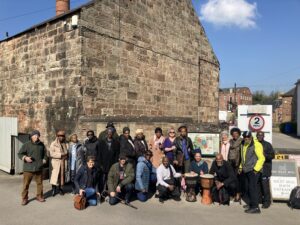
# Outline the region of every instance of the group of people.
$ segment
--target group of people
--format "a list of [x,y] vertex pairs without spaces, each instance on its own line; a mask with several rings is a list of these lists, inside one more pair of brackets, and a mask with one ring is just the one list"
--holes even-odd
[[[72,134],[67,142],[65,130],[57,130],[56,139],[51,144],[48,151],[40,139],[40,131],[34,130],[30,136],[30,141],[24,144],[19,152],[19,158],[24,161],[22,205],[26,205],[28,201],[28,191],[31,180],[34,176],[37,184],[37,200],[44,203],[42,169],[50,157],[50,183],[52,187],[52,196],[64,194],[64,185],[66,181],[71,181],[73,194],[85,195],[88,205],[97,205],[98,201],[103,201],[105,197],[109,197],[109,204],[114,205],[123,199],[126,204],[130,203],[133,194],[136,194],[137,199],[143,202],[147,201],[152,192],[162,203],[170,198],[180,202],[184,181],[184,175],[189,173],[199,176],[209,173],[214,175],[214,186],[211,191],[214,201],[222,201],[220,193],[234,197],[234,201],[240,201],[241,197],[247,202],[245,213],[259,213],[259,196],[262,196],[263,208],[269,208],[271,201],[268,181],[271,174],[271,161],[274,157],[274,152],[270,143],[265,141],[263,132],[257,132],[257,139],[252,137],[251,132],[247,131],[241,136],[241,131],[237,128],[233,128],[230,132],[232,138],[229,141],[229,134],[225,131],[221,133],[220,152],[212,163],[210,170],[207,162],[201,157],[201,149],[194,149],[192,141],[188,136],[187,127],[183,125],[178,128],[178,136],[174,128],[169,128],[167,137],[163,136],[162,128],[157,127],[149,141],[146,140],[142,129],[136,129],[134,138],[132,138],[128,127],[123,127],[123,133],[119,136],[112,122],[108,122],[105,130],[96,137],[94,131],[88,130],[85,141],[80,143],[76,134]],[[195,191],[201,194],[201,187],[198,183]]]

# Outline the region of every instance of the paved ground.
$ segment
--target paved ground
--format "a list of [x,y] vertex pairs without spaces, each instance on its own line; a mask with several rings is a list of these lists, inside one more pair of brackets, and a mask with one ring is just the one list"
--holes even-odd
[[[169,201],[162,205],[154,198],[145,203],[134,201],[133,204],[138,207],[138,211],[123,205],[111,206],[107,203],[94,207],[90,207],[83,211],[78,211],[73,208],[72,201],[72,196],[68,194],[64,196],[48,197],[46,203],[40,203],[34,200],[30,202],[27,206],[20,206],[20,193],[22,178],[21,176],[13,176],[0,172],[0,191],[1,195],[0,206],[0,225],[26,225],[30,224],[35,225],[59,225],[106,224],[121,224],[128,225],[141,224],[158,225],[163,224],[182,225],[186,224],[211,225],[219,224],[226,225],[250,225],[254,224],[265,225],[280,225],[284,224],[291,225],[299,225],[300,217],[300,210],[290,210],[285,203],[274,203],[268,210],[262,210],[262,214],[258,215],[249,215],[244,213],[242,207],[238,204],[233,204],[229,206],[221,206],[217,205],[205,206],[198,202],[194,203],[190,203],[183,201],[179,202]],[[30,197],[34,197],[35,183],[32,184]],[[50,189],[48,181],[44,181],[46,191]]]
[[273,133],[273,138],[272,143],[273,141],[273,147],[276,148],[292,149],[296,149],[300,151],[300,138],[295,136],[290,136],[282,133],[274,132]]

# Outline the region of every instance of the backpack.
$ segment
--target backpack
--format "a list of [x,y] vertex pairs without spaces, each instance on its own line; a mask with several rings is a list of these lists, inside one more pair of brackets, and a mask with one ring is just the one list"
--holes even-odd
[[289,206],[293,209],[300,209],[300,186],[297,186],[291,191],[290,196],[288,203]]
[[86,199],[84,195],[82,195],[82,196],[78,194],[74,196],[74,205],[75,209],[80,210],[82,210],[86,208]]

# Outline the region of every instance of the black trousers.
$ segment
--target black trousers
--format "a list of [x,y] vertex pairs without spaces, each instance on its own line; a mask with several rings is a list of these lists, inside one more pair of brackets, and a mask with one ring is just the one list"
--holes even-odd
[[163,199],[167,199],[171,197],[180,197],[180,192],[178,186],[175,186],[174,190],[172,191],[171,191],[166,187],[159,184],[157,187],[158,193],[159,191],[158,197]]
[[258,183],[260,175],[260,173],[256,173],[255,175],[254,171],[249,171],[251,172],[244,173],[245,185],[245,196],[244,194],[245,201],[249,206],[251,208],[258,208],[259,206],[259,196]]
[[262,174],[259,178],[258,186],[259,196],[259,201],[264,205],[269,206],[271,203],[271,198],[270,187],[269,183],[270,177],[262,176]]
[[106,190],[107,190],[107,185],[108,173],[103,172],[100,174],[98,186],[98,191],[101,193]]

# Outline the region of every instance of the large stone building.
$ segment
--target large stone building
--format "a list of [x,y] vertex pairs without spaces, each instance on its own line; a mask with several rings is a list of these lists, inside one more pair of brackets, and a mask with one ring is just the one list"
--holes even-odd
[[[157,125],[167,128],[171,125],[176,126],[182,123],[202,125],[218,123],[219,64],[190,0],[96,0],[70,11],[58,9],[59,15],[0,42],[0,116],[18,117],[20,133],[26,133],[35,128],[40,129],[47,144],[53,138],[55,130],[64,127],[68,133],[77,132],[82,138],[88,129],[100,131],[108,120],[114,121],[118,129],[127,124],[133,129],[143,127],[149,132]],[[59,6],[68,5],[67,0],[57,0]]]
[[237,87],[235,88],[223,88],[219,90],[219,110],[222,111],[233,111],[236,106],[241,105],[251,105],[252,103],[252,94],[249,88],[247,87]]

